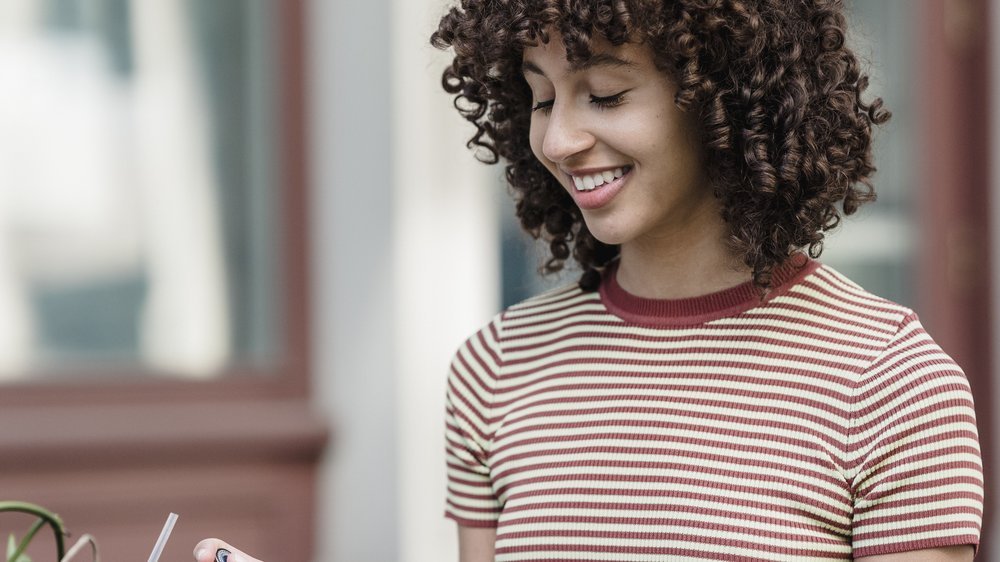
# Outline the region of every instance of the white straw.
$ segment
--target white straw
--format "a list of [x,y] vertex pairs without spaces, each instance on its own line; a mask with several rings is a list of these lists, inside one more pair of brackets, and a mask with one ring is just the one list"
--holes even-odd
[[170,513],[166,521],[157,541],[154,546],[149,558],[149,562],[157,562],[171,533],[173,527],[178,517],[178,515],[174,513]]

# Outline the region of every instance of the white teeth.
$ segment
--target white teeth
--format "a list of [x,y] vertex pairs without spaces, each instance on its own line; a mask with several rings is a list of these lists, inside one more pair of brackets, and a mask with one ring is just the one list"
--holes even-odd
[[624,175],[625,168],[616,168],[614,171],[608,170],[585,176],[572,176],[573,181],[575,186],[578,191],[589,191],[606,183],[609,183]]

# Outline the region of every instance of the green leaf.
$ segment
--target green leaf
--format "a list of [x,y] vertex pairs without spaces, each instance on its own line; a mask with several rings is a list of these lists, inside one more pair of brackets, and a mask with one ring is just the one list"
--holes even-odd
[[30,558],[22,552],[19,555],[20,546],[17,540],[12,533],[9,537],[6,557],[8,562],[31,562]]

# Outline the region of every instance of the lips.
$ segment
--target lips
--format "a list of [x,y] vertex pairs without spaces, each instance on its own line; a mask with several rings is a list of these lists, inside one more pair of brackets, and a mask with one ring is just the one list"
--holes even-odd
[[620,191],[630,176],[632,169],[631,165],[617,168],[587,173],[577,173],[570,176],[575,189],[569,190],[579,208],[587,210],[595,210],[607,205]]

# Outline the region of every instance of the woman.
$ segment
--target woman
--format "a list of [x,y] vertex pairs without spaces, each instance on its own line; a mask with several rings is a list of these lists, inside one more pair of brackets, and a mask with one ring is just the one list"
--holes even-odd
[[[879,100],[862,101],[867,80],[844,40],[845,20],[840,0],[465,0],[443,18],[431,42],[456,54],[443,79],[460,112],[478,128],[469,145],[484,150],[488,162],[503,160],[524,229],[549,241],[548,271],[557,271],[572,257],[584,271],[579,282],[511,307],[470,338],[455,355],[449,377],[447,419],[449,486],[446,514],[458,523],[461,562],[559,560],[643,561],[676,560],[970,560],[979,541],[982,512],[982,471],[971,393],[961,369],[926,335],[913,311],[875,297],[817,260],[826,233],[873,196],[871,128],[889,119]],[[198,562],[208,562],[224,544],[210,539],[199,544]]]
[[580,283],[524,302],[505,311],[463,345],[453,362],[448,389],[448,516],[458,522],[462,560],[970,560],[979,537],[982,508],[982,474],[972,401],[963,373],[926,334],[912,311],[868,293],[817,260],[825,233],[864,202],[872,199],[871,127],[889,119],[880,102],[861,100],[867,81],[846,41],[842,2],[817,0],[533,1],[467,0],[444,16],[432,43],[455,51],[443,83],[464,116],[478,127],[470,144],[505,162],[523,228],[550,241],[550,272],[572,256],[584,271]]

